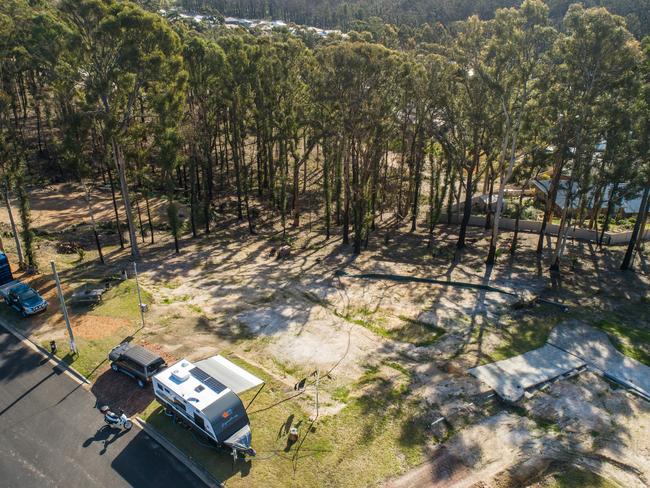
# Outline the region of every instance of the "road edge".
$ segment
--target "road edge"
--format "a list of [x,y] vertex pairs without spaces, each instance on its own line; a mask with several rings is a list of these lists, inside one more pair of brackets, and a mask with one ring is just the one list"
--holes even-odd
[[29,334],[24,334],[13,326],[7,323],[5,319],[0,317],[0,326],[6,330],[28,347],[36,352],[40,353],[51,363],[62,370],[63,373],[66,374],[78,383],[82,385],[90,386],[90,381],[83,375],[71,366],[66,363],[56,356],[52,354],[40,345],[29,336]]
[[163,434],[159,433],[156,429],[140,417],[136,416],[133,421],[139,427],[188,468],[210,488],[222,488],[226,487],[219,481],[202,466],[196,462],[184,453],[166,438]]
[[[134,424],[155,440],[159,444],[189,469],[210,488],[222,488],[225,486],[211,475],[208,471],[182,452],[161,434],[154,429],[151,425],[139,417],[134,417]],[[59,358],[53,355],[31,338],[28,334],[24,334],[13,326],[6,322],[4,318],[0,317],[0,326],[29,348],[40,354],[56,367],[62,370],[62,372],[78,383],[89,387],[91,383],[87,378]]]

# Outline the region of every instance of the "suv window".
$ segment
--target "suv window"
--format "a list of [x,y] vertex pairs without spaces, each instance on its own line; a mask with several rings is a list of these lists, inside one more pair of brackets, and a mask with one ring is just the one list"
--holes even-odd
[[165,363],[165,361],[161,358],[154,363],[150,364],[147,368],[147,375],[149,375],[153,376]]
[[142,366],[127,358],[122,357],[118,361],[121,367],[125,367],[127,369],[131,370],[132,372],[142,374],[144,370]]

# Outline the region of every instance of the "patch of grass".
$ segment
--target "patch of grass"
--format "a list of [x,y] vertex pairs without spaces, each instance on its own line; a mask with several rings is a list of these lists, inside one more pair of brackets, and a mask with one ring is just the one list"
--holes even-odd
[[598,475],[592,472],[572,466],[564,468],[562,471],[552,475],[548,488],[618,488],[618,485],[613,483]]
[[341,387],[336,388],[332,394],[332,398],[338,401],[345,403],[347,403],[349,399],[349,396],[350,392],[348,388],[344,386],[339,386]]
[[544,345],[551,331],[560,320],[566,319],[566,315],[560,315],[554,312],[549,306],[540,306],[534,315],[517,315],[507,318],[502,317],[501,322],[503,326],[501,333],[503,337],[502,343],[492,351],[489,358],[485,358],[486,363],[505,359],[522,354],[529,351],[540,347]]
[[349,322],[359,325],[384,338],[396,341],[409,343],[419,346],[427,346],[432,344],[443,335],[446,331],[440,327],[421,321],[402,316],[398,317],[405,323],[402,327],[390,328],[385,328],[386,318],[379,313],[371,310],[366,307],[362,307],[357,309],[348,310],[344,313],[335,312],[336,315]]
[[[108,354],[111,349],[120,343],[128,334],[128,330],[122,329],[117,334],[104,338],[93,340],[88,340],[81,338],[76,338],[75,343],[80,354],[76,355],[72,354],[67,340],[57,340],[57,357],[72,367],[88,379],[93,379],[97,374],[101,366],[108,361]],[[49,351],[49,341],[45,341],[40,345]]]
[[301,379],[304,375],[304,371],[299,367],[295,365],[289,363],[285,363],[277,360],[273,358],[272,361],[277,368],[286,376],[290,376],[297,379]]
[[172,290],[177,288],[181,286],[182,282],[178,279],[175,279],[168,282],[164,282],[159,286]]
[[403,342],[408,342],[418,346],[427,346],[436,342],[440,337],[446,333],[445,329],[426,322],[400,315],[399,318],[406,324],[398,329],[390,330],[391,334],[395,340],[399,340]]
[[407,377],[411,378],[412,372],[400,364],[396,362],[387,361],[384,364],[389,367],[398,371]]
[[620,352],[638,361],[650,366],[650,328],[640,328],[636,325],[628,322],[619,320],[614,317],[609,317],[596,323],[596,326],[607,333],[614,338],[613,343]]
[[531,417],[538,427],[547,432],[560,433],[561,431],[557,423],[546,419],[537,418]]
[[386,338],[390,338],[389,331],[382,326],[385,321],[384,317],[374,316],[377,314],[366,307],[361,307],[356,309],[348,309],[343,313],[335,312],[335,315],[347,321],[363,327],[378,335]]
[[[135,280],[125,280],[118,285],[110,289],[103,297],[103,301],[88,313],[99,316],[105,316],[128,319],[136,321],[140,320],[140,314],[137,290]],[[150,305],[152,302],[152,295],[141,287],[140,288],[143,303]]]
[[181,295],[177,296],[165,297],[162,301],[163,304],[170,304],[178,302],[185,302],[190,300],[190,295]]
[[192,311],[200,315],[205,315],[204,311],[200,306],[193,304],[187,304],[186,306]]
[[[249,409],[254,447],[259,454],[247,468],[241,461],[232,470],[232,459],[226,451],[201,446],[190,432],[172,423],[155,401],[141,415],[179,448],[205,467],[217,478],[231,487],[278,487],[298,485],[313,488],[358,488],[375,485],[387,477],[406,471],[424,460],[423,450],[425,426],[418,403],[408,400],[404,393],[404,387],[390,388],[393,393],[385,397],[380,404],[370,401],[379,392],[372,390],[361,398],[349,399],[348,404],[336,415],[323,417],[310,428],[308,417],[312,412],[305,412],[295,400],[278,403],[294,393],[268,376],[265,372],[237,358],[229,358],[268,383]],[[294,456],[297,444],[285,452],[288,427],[299,424],[299,434],[304,441],[298,456]],[[241,395],[245,406],[256,392]]]

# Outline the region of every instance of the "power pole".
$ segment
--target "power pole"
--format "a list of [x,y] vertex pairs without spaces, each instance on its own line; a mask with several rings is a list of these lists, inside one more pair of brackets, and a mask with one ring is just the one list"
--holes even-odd
[[62,311],[70,339],[70,349],[74,354],[78,354],[78,351],[76,345],[67,310],[58,274],[56,268],[55,262],[51,260],[51,265],[60,301]]
[[145,324],[144,312],[146,307],[146,305],[142,303],[141,293],[138,279],[137,266],[136,262],[133,263],[133,264],[135,280],[136,280],[136,285],[138,296],[139,306],[141,317],[142,324],[142,328],[144,328]]

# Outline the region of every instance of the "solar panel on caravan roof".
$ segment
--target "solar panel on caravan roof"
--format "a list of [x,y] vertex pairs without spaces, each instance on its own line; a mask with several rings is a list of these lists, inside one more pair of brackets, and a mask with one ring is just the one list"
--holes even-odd
[[198,367],[194,367],[189,371],[192,376],[203,383],[217,393],[220,393],[228,388],[204,371]]

